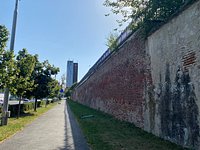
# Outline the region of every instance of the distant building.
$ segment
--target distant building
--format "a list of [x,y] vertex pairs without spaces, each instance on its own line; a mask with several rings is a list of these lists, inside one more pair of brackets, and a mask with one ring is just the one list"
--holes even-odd
[[66,83],[66,87],[68,87],[68,88],[72,86],[76,81],[77,83],[78,73],[78,63],[73,63],[73,61],[67,61],[67,72]]
[[67,87],[71,87],[73,84],[73,61],[67,61],[67,71],[66,84]]
[[74,63],[73,66],[73,83],[77,82],[78,74],[78,63]]

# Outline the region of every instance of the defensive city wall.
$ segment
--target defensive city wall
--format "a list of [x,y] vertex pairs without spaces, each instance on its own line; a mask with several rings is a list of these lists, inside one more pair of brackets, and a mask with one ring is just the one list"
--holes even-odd
[[200,149],[200,63],[200,0],[191,5],[175,16],[169,21],[147,36],[145,36],[142,28],[134,33],[126,32],[126,39],[121,39],[119,49],[111,53],[106,52],[98,62],[89,71],[83,79],[78,84],[73,93],[73,99],[87,106],[103,111],[112,115],[119,119],[134,123],[137,126],[156,135],[186,147]]

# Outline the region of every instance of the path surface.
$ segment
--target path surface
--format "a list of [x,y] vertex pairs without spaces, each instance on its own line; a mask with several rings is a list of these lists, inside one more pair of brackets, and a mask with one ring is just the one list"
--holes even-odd
[[0,143],[0,150],[86,150],[90,149],[88,148],[85,140],[81,130],[80,129],[69,108],[65,105],[65,101],[63,101],[59,104],[37,119],[22,130],[9,139],[4,141],[5,142]]

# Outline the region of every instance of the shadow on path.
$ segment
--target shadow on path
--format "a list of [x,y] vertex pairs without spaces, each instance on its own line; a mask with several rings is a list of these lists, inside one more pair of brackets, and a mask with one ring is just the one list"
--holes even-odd
[[[36,119],[30,124],[26,126],[23,130],[17,133],[8,139],[0,143],[0,150],[89,150],[88,146],[80,128],[77,122],[65,101],[62,101],[62,102],[53,108]],[[28,115],[32,115],[30,114],[25,114]]]
[[65,147],[59,147],[58,150],[90,150],[88,146],[84,136],[78,124],[78,123],[70,109],[67,103],[67,101],[64,109],[65,125],[65,140],[64,138]]

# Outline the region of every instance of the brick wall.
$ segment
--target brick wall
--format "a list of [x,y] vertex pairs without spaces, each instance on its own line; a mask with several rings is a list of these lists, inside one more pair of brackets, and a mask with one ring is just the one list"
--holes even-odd
[[95,74],[90,77],[85,83],[76,89],[76,93],[74,99],[82,103],[94,108],[99,109],[107,113],[111,114],[120,119],[135,123],[138,126],[143,128],[144,124],[143,112],[144,102],[144,96],[145,78],[144,74],[145,70],[145,62],[144,39],[141,38],[140,34],[136,33],[131,38],[131,42],[127,42],[120,50],[112,54],[111,58],[106,61],[101,67],[96,70]]
[[73,94],[73,99],[90,107],[101,110],[114,116],[119,119],[131,122],[143,129],[156,135],[181,145],[196,149],[200,149],[200,67],[200,1],[198,1],[175,17],[145,39],[141,30],[133,34],[120,49],[116,52],[101,66],[82,84],[76,88]]

